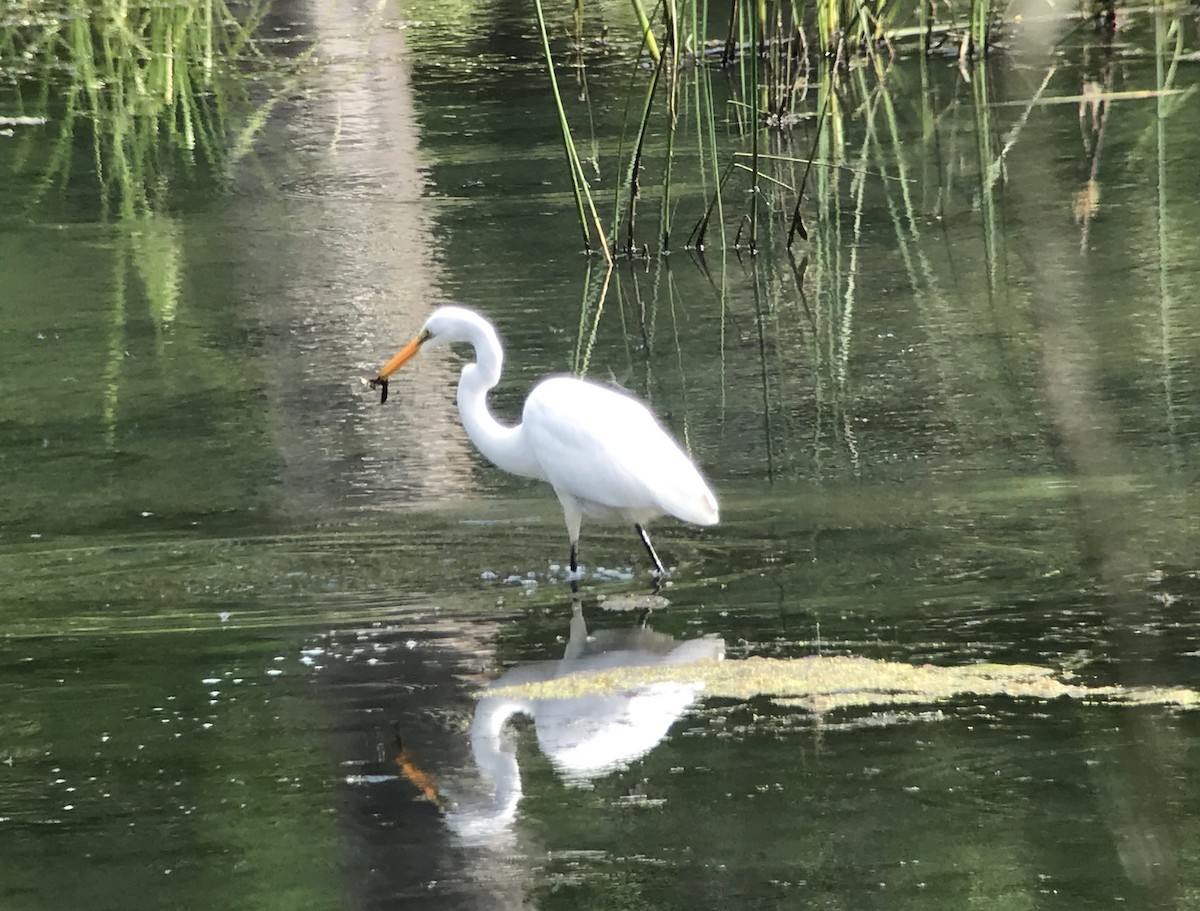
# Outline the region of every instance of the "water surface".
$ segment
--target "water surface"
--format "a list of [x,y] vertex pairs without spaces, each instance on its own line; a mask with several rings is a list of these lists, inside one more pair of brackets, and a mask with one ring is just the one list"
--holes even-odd
[[[93,138],[119,121],[70,116],[69,77],[16,73],[0,93],[0,117],[23,117],[0,142],[0,260],[3,264],[0,565],[0,890],[5,908],[440,907],[1186,907],[1197,890],[1197,715],[1154,699],[1135,707],[1092,695],[931,691],[900,702],[865,679],[818,713],[784,682],[736,695],[702,689],[703,675],[652,676],[693,660],[809,662],[849,655],[913,669],[999,663],[1047,668],[1075,688],[1200,688],[1195,516],[1198,358],[1194,72],[1152,14],[1136,14],[1116,40],[1072,32],[1053,63],[1015,47],[966,80],[954,63],[902,53],[876,82],[846,83],[840,169],[810,194],[808,245],[788,259],[784,208],[764,219],[759,256],[709,250],[619,260],[602,298],[604,268],[581,252],[534,23],[520,11],[382,10],[278,2],[206,97],[223,99],[231,152],[151,144],[148,203],[128,210],[112,168],[97,170]],[[704,531],[662,522],[655,540],[674,574],[649,613],[645,559],[628,529],[585,526],[583,603],[576,612],[560,574],[567,543],[552,493],[483,464],[458,426],[453,393],[462,353],[423,357],[396,377],[386,407],[360,386],[445,298],[487,311],[509,348],[495,410],[512,419],[537,376],[583,368],[649,399],[702,464],[722,500],[722,524]],[[604,7],[611,43],[588,45],[591,122],[600,163],[619,143],[631,41],[622,10]],[[1183,89],[1096,106],[1039,101],[1078,94],[1091,82],[1107,91]],[[812,125],[763,135],[773,152],[808,155]],[[605,694],[573,691],[581,672],[624,674]],[[702,72],[714,99],[737,99],[736,77]],[[699,216],[707,194],[679,192],[677,226]],[[490,695],[489,686],[524,681],[546,686],[539,696]],[[728,195],[724,229],[732,240],[745,187]],[[643,203],[645,240],[655,237],[654,186]],[[747,146],[730,115],[725,152]]]

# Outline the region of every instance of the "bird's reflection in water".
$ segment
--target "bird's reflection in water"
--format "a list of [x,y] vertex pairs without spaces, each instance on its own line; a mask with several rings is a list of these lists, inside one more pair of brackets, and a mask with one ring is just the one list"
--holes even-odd
[[[493,790],[491,800],[454,806],[444,816],[449,827],[462,841],[479,843],[502,839],[511,829],[523,791],[515,744],[504,735],[507,722],[517,713],[532,718],[541,751],[567,783],[581,783],[632,762],[652,750],[697,697],[703,683],[657,682],[631,684],[627,689],[599,694],[534,698],[483,694],[477,705],[471,726],[471,748],[480,774]],[[603,630],[589,635],[578,600],[572,606],[570,634],[563,658],[513,668],[491,683],[489,691],[524,684],[564,680],[572,676],[627,667],[678,665],[724,657],[724,640],[711,636],[683,642],[640,625],[632,629]]]

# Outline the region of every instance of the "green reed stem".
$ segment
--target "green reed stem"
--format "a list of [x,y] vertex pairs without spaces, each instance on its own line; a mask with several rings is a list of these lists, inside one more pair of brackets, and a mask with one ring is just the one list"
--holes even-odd
[[[653,61],[658,64],[660,57],[660,52],[649,17],[646,12],[641,0],[630,0],[641,32],[644,44]],[[540,9],[540,0],[538,0],[539,5]]]
[[661,250],[667,250],[670,238],[672,217],[671,209],[672,197],[671,193],[674,158],[674,150],[677,127],[677,118],[675,114],[676,96],[678,89],[678,50],[673,53],[673,64],[668,93],[668,119],[662,193],[660,236]]
[[1165,67],[1166,25],[1163,15],[1155,16],[1155,84],[1158,91],[1155,122],[1156,152],[1155,158],[1157,199],[1156,228],[1157,241],[1159,320],[1162,384],[1166,427],[1176,468],[1182,467],[1183,461],[1178,430],[1174,373],[1173,312],[1176,305],[1169,273],[1172,256],[1168,245],[1171,234],[1167,227],[1168,211],[1167,176],[1167,138],[1168,98],[1163,90],[1171,85],[1182,46],[1182,30],[1176,22],[1176,46],[1170,70]]
[[628,174],[629,193],[627,203],[626,236],[625,253],[632,254],[634,247],[634,230],[636,203],[640,193],[640,171],[654,98],[666,58],[660,55],[650,84],[647,89],[638,135]]
[[970,44],[969,57],[986,57],[988,53],[990,17],[990,0],[972,0],[970,10]]
[[736,159],[731,158],[722,174],[708,206],[705,212],[689,236],[686,247],[702,251],[705,246],[704,242],[710,220],[712,216],[714,209],[718,207],[724,186],[729,177],[733,173],[736,163]]
[[808,159],[800,185],[796,192],[796,200],[789,228],[786,246],[791,251],[796,235],[807,242],[808,233],[802,219],[801,208],[813,164],[817,157],[823,126],[829,115],[829,109],[832,98],[832,93],[828,93],[826,97],[817,121],[816,131],[814,136],[812,152]]
[[752,103],[751,134],[752,168],[751,185],[749,250],[752,255],[756,253],[759,207],[759,144],[763,128],[760,104],[760,70],[765,50],[764,46],[765,8],[763,0],[759,0],[757,15],[752,17],[751,52],[751,91]]
[[740,5],[739,0],[733,0],[730,4],[730,15],[727,28],[726,39],[721,61],[722,67],[729,67],[737,57],[737,27]]
[[[555,105],[559,120],[562,141],[569,168],[578,222],[581,232],[585,251],[591,251],[591,235],[584,203],[584,194],[586,190],[586,180],[584,179],[557,81],[545,18],[541,0],[534,0],[543,50]],[[600,244],[605,243],[601,235]]]
[[667,96],[667,133],[662,188],[660,235],[660,249],[667,250],[671,229],[671,197],[675,141],[678,122],[678,113],[681,50],[679,17],[676,0],[665,0],[664,14],[667,19],[667,38],[669,45],[669,66]]

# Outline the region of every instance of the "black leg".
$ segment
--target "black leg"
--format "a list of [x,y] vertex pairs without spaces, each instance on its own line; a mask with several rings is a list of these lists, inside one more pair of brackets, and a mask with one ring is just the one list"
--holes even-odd
[[576,542],[571,542],[569,562],[570,570],[570,582],[572,593],[577,594],[579,590],[578,569],[578,552]]
[[655,567],[657,575],[661,577],[666,573],[665,569],[652,544],[648,534],[641,524],[635,524],[635,527]]

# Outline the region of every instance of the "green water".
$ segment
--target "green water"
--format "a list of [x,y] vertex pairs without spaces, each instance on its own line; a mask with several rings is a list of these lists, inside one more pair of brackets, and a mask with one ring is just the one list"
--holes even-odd
[[[823,171],[804,212],[811,237],[792,261],[783,250],[790,208],[766,206],[757,257],[724,252],[712,238],[703,261],[681,247],[712,186],[681,175],[670,256],[619,261],[606,287],[600,259],[582,255],[533,16],[507,7],[369,10],[276,2],[192,95],[208,131],[189,146],[176,111],[151,130],[109,96],[90,109],[68,74],[8,60],[0,97],[0,189],[0,904],[7,909],[507,907],[1190,908],[1200,891],[1197,715],[1177,708],[965,692],[894,704],[884,693],[815,715],[783,687],[737,696],[631,683],[609,703],[546,698],[518,713],[497,742],[481,737],[481,688],[504,675],[541,679],[601,663],[653,665],[720,639],[727,663],[851,655],[915,667],[1000,662],[1054,668],[1086,686],[1200,688],[1196,512],[1200,337],[1194,29],[1137,13],[1111,46],[1085,28],[1066,36],[1044,89],[1049,59],[1013,51],[965,81],[954,62],[902,54],[881,78],[860,67],[846,83],[840,171]],[[613,609],[650,591],[643,553],[629,529],[584,525],[583,642],[561,574],[566,538],[552,492],[493,470],[470,449],[453,408],[460,353],[430,352],[394,378],[386,407],[360,385],[447,298],[488,312],[509,349],[495,410],[512,419],[537,376],[582,367],[648,398],[695,454],[721,498],[722,524],[704,530],[660,522],[655,542],[674,575],[652,615]],[[629,72],[625,5],[588,12],[613,24],[612,43],[588,56],[591,118],[571,100],[586,152],[606,162],[619,141]],[[1166,88],[1177,93],[1115,100],[1101,109],[1028,101],[1078,95],[1089,80],[1112,92]],[[505,810],[486,778],[515,747],[520,793]],[[654,240],[661,134],[652,146],[639,240]],[[808,156],[812,124],[762,135],[772,153]],[[734,238],[746,184],[726,193],[723,229]],[[721,103],[737,94],[736,76],[702,74]],[[443,805],[422,798],[418,768],[437,782]],[[728,126],[722,148],[744,150],[749,139]],[[608,749],[616,767],[584,770]]]

